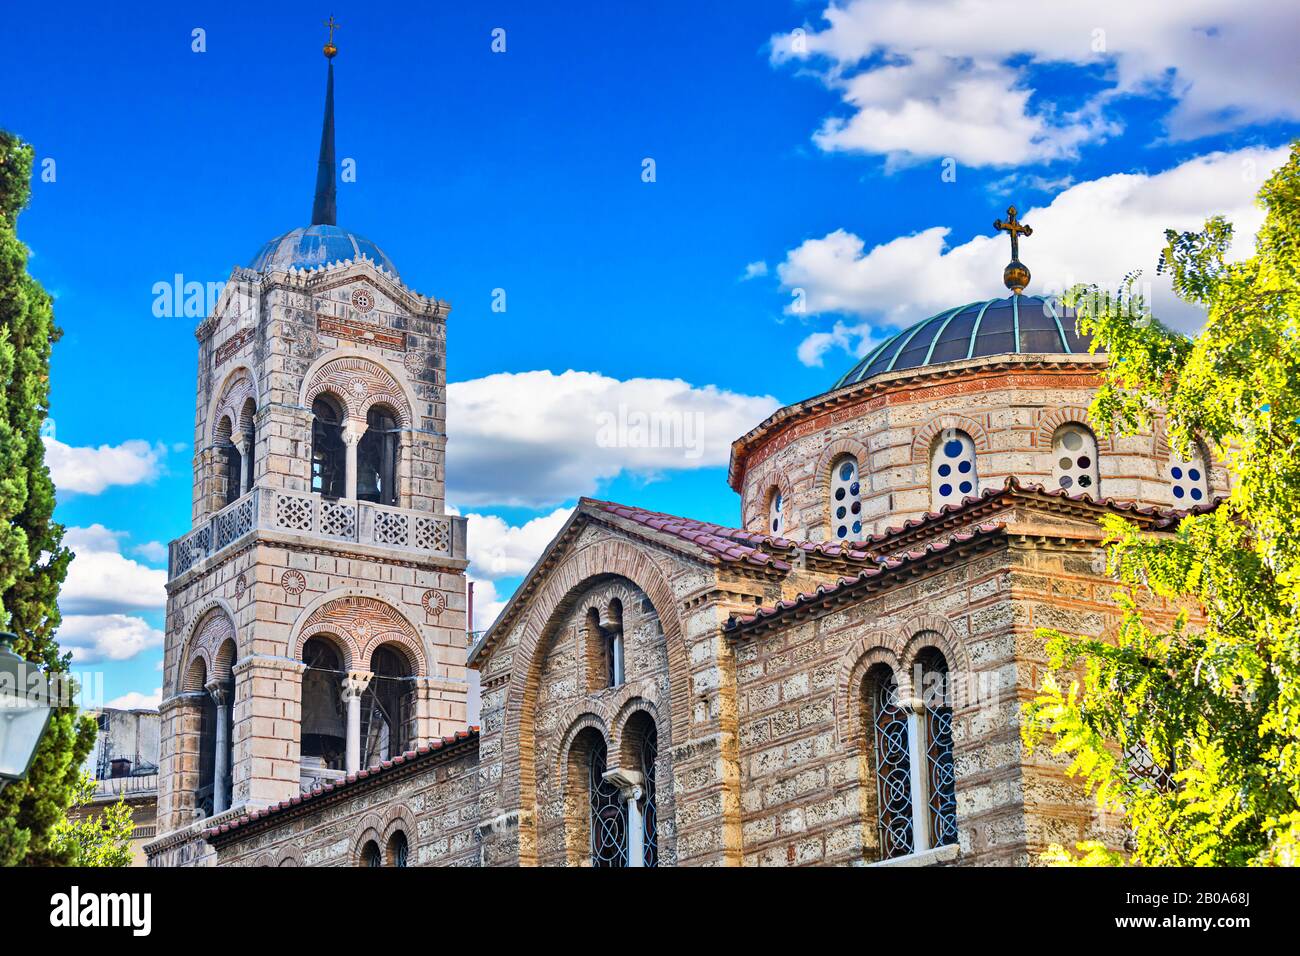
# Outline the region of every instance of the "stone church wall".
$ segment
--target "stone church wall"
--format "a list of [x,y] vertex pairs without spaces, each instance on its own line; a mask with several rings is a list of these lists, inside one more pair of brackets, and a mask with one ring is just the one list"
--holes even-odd
[[[1120,848],[1125,836],[1116,817],[1098,811],[1047,746],[1027,755],[1020,738],[1020,702],[1032,698],[1046,663],[1046,652],[1034,629],[1048,626],[1068,633],[1099,637],[1114,633],[1119,618],[1111,597],[1115,583],[1104,576],[1100,550],[1088,545],[1051,546],[1014,539],[1011,546],[783,630],[738,638],[736,645],[744,862],[748,865],[849,864],[878,860],[877,797],[872,730],[861,684],[874,663],[890,664],[905,695],[918,651],[930,645],[943,652],[953,679],[954,747],[958,830],[962,864],[1022,865],[1034,862],[1047,845],[1095,838]],[[1169,618],[1175,611],[1151,599],[1152,610]]]

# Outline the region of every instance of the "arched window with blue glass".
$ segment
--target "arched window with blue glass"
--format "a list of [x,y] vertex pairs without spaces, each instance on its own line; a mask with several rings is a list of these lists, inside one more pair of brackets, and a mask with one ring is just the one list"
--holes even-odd
[[845,456],[836,460],[831,469],[829,509],[831,536],[832,541],[858,541],[862,536],[861,476],[857,459],[852,456]]
[[971,437],[965,432],[954,429],[946,429],[939,434],[932,446],[930,460],[931,482],[931,508],[936,511],[947,504],[958,504],[964,499],[978,494],[978,481],[975,446]]
[[1207,503],[1209,499],[1207,456],[1198,442],[1193,441],[1189,450],[1189,456],[1185,458],[1178,452],[1171,448],[1169,472],[1174,507],[1188,509]]

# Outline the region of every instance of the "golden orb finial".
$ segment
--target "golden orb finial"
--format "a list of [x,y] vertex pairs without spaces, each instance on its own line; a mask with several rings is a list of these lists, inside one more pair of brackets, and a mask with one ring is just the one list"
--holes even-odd
[[324,55],[328,59],[332,59],[337,55],[338,49],[333,42],[333,36],[334,30],[340,26],[331,15],[324,25],[329,29],[329,38],[323,48]]

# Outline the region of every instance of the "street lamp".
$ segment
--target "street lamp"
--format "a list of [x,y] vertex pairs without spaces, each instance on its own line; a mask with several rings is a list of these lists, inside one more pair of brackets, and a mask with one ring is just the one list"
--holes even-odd
[[[22,779],[28,771],[41,738],[48,725],[53,709],[50,699],[49,687],[39,669],[16,654],[9,645],[18,640],[15,634],[0,631],[0,790],[9,782]],[[32,675],[37,675],[38,680],[32,682]]]

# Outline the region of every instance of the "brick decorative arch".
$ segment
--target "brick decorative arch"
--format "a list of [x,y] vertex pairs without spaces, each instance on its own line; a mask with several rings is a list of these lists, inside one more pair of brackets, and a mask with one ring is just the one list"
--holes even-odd
[[927,463],[934,438],[946,429],[953,429],[963,431],[971,437],[977,454],[989,451],[989,442],[985,426],[974,419],[962,415],[944,414],[931,419],[916,432],[912,441],[911,460],[915,463]]
[[1094,435],[1099,453],[1109,453],[1112,449],[1110,435],[1099,435],[1090,423],[1087,408],[1082,406],[1066,406],[1049,410],[1045,409],[1040,411],[1035,439],[1035,443],[1038,448],[1050,451],[1054,434],[1063,425],[1073,423],[1085,428]]
[[366,843],[372,840],[376,843],[382,857],[385,851],[385,844],[382,837],[385,822],[378,810],[366,814],[358,824],[357,834],[353,839],[350,856],[350,864],[355,867],[363,867],[367,865],[362,854]]
[[348,417],[364,421],[369,408],[378,402],[392,407],[402,428],[413,427],[412,404],[399,380],[378,361],[361,355],[340,355],[321,362],[305,379],[301,399],[302,406],[309,409],[316,397],[324,393],[330,394],[344,405]]
[[821,504],[819,510],[825,526],[829,531],[833,526],[831,521],[830,478],[832,467],[843,457],[852,456],[858,464],[859,483],[863,482],[869,474],[870,453],[865,444],[853,438],[841,438],[832,442],[825,447],[818,459],[813,476],[813,499]]
[[[647,550],[621,538],[604,538],[570,552],[547,576],[546,581],[532,597],[513,656],[514,663],[509,684],[503,731],[503,752],[516,755],[517,764],[505,767],[502,788],[504,806],[532,809],[536,801],[534,737],[533,723],[538,697],[543,653],[557,626],[587,588],[600,580],[622,577],[632,582],[648,597],[656,613],[667,646],[672,739],[680,744],[689,738],[690,672],[678,602],[667,578]],[[527,863],[535,863],[535,849],[525,853]],[[536,846],[535,839],[521,839],[521,847]],[[537,822],[521,820],[521,827],[532,830]]]
[[279,867],[287,864],[291,864],[296,867],[301,867],[304,865],[303,858],[303,854],[300,848],[296,846],[289,846],[282,849],[280,852],[275,865]]
[[902,678],[904,640],[901,632],[890,629],[872,631],[846,649],[840,657],[840,675],[836,692],[837,728],[841,744],[857,744],[863,739],[864,729],[859,718],[863,704],[861,692],[865,676],[872,666],[883,663],[890,667],[896,678]]
[[326,634],[336,638],[346,659],[344,666],[349,669],[367,666],[374,648],[383,643],[398,643],[409,652],[418,677],[427,676],[423,643],[417,630],[402,613],[380,597],[364,594],[330,592],[305,609],[294,626],[288,649],[292,659],[301,660],[306,640],[317,634]]
[[246,366],[239,366],[232,370],[226,377],[217,393],[217,398],[211,408],[207,426],[209,445],[215,443],[219,424],[223,419],[228,417],[233,427],[237,425],[249,428],[252,423],[244,419],[244,410],[247,402],[251,401],[256,405],[257,386],[252,371]]
[[657,689],[653,681],[647,680],[627,695],[617,708],[614,719],[611,723],[610,755],[610,766],[623,767],[625,738],[628,723],[636,713],[644,713],[652,720],[659,735],[659,751],[665,751],[671,747],[671,727],[665,727],[657,702]]
[[788,516],[793,505],[793,487],[787,475],[772,463],[761,474],[754,479],[754,487],[757,493],[751,497],[745,522],[745,528],[765,534],[772,534],[767,519],[770,498],[774,487],[783,497],[785,504],[784,513]]
[[912,668],[920,651],[927,647],[932,647],[942,652],[949,667],[949,672],[957,678],[952,681],[953,710],[959,710],[970,704],[969,679],[971,672],[971,663],[964,643],[948,619],[939,615],[922,613],[913,616],[905,621],[900,630],[907,639],[901,657],[905,670],[905,675],[900,675],[900,687],[906,679],[909,689],[911,684]]
[[[236,660],[240,655],[237,630],[234,623],[234,616],[228,604],[222,599],[213,599],[202,605],[196,613],[181,643],[181,650],[177,660],[176,691],[197,691],[203,688],[187,686],[192,664],[196,658],[203,660],[207,678],[212,679],[217,663],[218,651],[228,639],[234,642]],[[234,662],[224,652],[221,661],[228,671]]]

